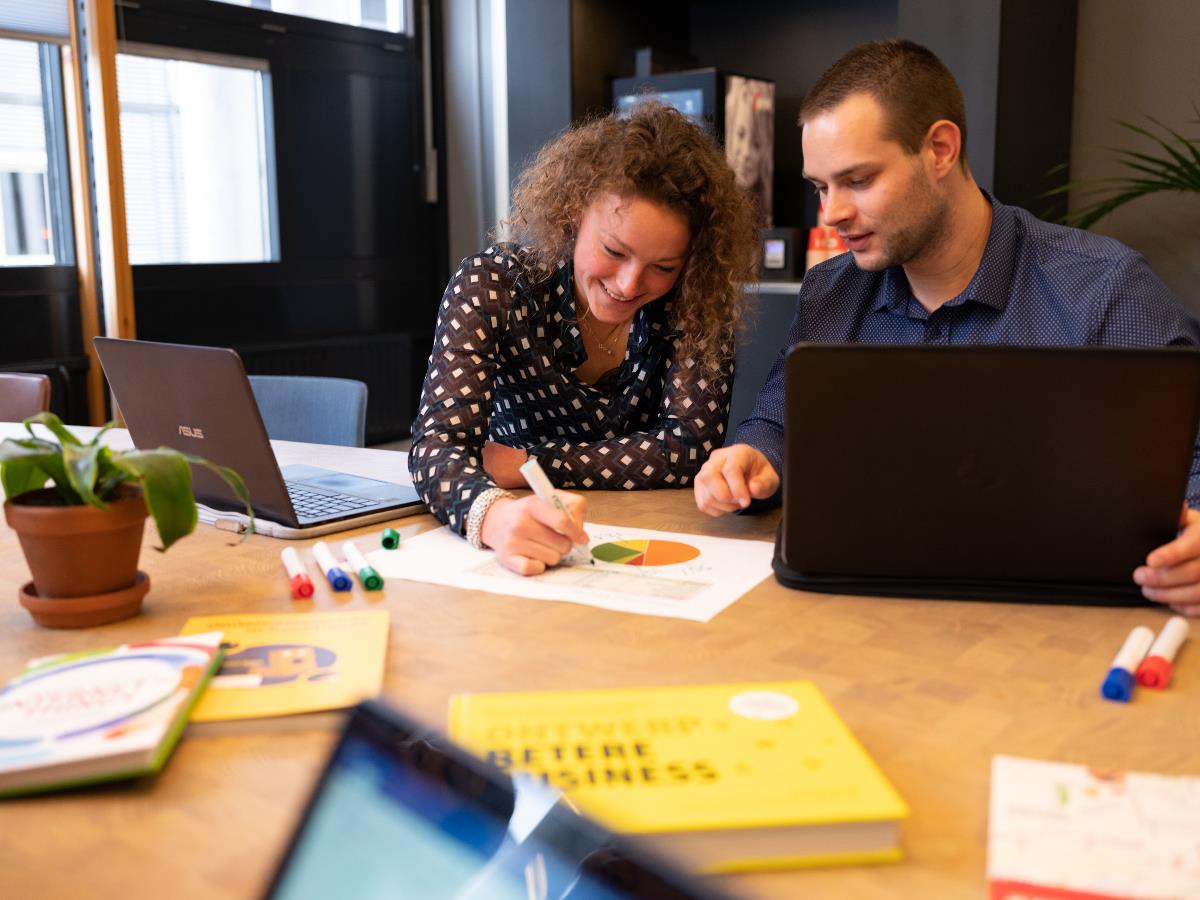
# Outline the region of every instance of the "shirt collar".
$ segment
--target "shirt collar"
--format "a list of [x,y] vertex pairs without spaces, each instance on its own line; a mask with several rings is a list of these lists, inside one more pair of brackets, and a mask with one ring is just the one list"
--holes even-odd
[[[1009,286],[1016,261],[1017,223],[1014,209],[1004,204],[997,203],[988,191],[979,189],[992,208],[992,219],[988,239],[979,265],[964,291],[943,305],[960,306],[969,301],[981,303],[1000,311],[1005,309],[1009,301]],[[911,302],[915,302],[902,266],[895,266],[885,270],[883,283],[872,304],[872,310],[877,311],[884,308],[904,315]]]

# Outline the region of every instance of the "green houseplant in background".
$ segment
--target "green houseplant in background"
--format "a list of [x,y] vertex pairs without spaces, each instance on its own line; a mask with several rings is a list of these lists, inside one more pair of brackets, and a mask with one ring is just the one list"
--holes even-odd
[[[1188,138],[1154,118],[1147,117],[1152,127],[1143,127],[1119,119],[1116,123],[1133,134],[1148,139],[1155,145],[1152,151],[1142,152],[1121,148],[1108,148],[1126,172],[1122,175],[1102,178],[1076,180],[1047,192],[1044,196],[1049,197],[1071,192],[1084,201],[1080,207],[1058,219],[1061,223],[1085,229],[1125,204],[1149,194],[1168,191],[1200,193],[1200,139]],[[1200,107],[1192,106],[1197,114],[1196,124],[1200,124]],[[1065,164],[1052,171],[1063,171]]]
[[[111,422],[86,443],[71,433],[53,413],[43,413],[24,420],[28,436],[0,441],[0,478],[5,494],[5,517],[17,534],[34,580],[20,591],[20,600],[39,624],[51,627],[81,627],[114,621],[138,613],[150,581],[137,567],[146,515],[153,516],[164,551],[195,528],[197,517],[190,466],[201,465],[222,478],[246,505],[247,514],[253,516],[248,493],[242,478],[232,470],[164,446],[153,450],[114,450],[100,443]],[[38,436],[33,425],[44,425],[58,442]]]

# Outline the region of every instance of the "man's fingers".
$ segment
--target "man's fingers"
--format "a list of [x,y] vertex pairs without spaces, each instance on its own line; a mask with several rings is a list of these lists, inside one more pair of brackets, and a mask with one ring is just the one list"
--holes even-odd
[[699,510],[711,516],[720,516],[739,509],[739,504],[730,495],[723,476],[715,466],[710,468],[707,466],[698,476],[694,485],[695,500]]
[[780,480],[773,468],[765,464],[748,482],[751,495],[756,499],[762,500],[767,499],[774,495],[779,488]]
[[1147,557],[1147,566],[1155,568],[1172,567],[1184,561],[1200,557],[1200,511],[1185,509],[1181,520],[1182,530],[1175,539],[1153,550]]
[[730,454],[723,460],[720,471],[728,496],[735,503],[737,508],[743,508],[749,505],[752,499],[751,490],[747,482],[747,469],[745,460],[734,454]]
[[1200,584],[1193,583],[1176,587],[1142,587],[1142,593],[1148,599],[1175,607],[1183,607],[1196,606],[1200,609]]
[[1200,559],[1190,559],[1178,565],[1164,568],[1155,568],[1147,566],[1139,567],[1134,573],[1134,582],[1144,587],[1159,588],[1169,588],[1200,583]]

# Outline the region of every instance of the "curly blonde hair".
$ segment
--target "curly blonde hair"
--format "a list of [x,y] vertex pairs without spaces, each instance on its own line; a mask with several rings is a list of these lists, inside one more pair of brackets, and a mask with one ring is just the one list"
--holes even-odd
[[680,331],[680,352],[712,374],[724,368],[733,349],[732,337],[747,305],[743,285],[754,276],[758,245],[755,204],[747,192],[738,186],[721,147],[704,130],[673,108],[655,101],[641,101],[626,118],[612,114],[582,122],[542,148],[520,175],[512,197],[511,214],[500,226],[517,245],[523,262],[548,276],[561,260],[571,258],[585,209],[602,193],[651,201],[681,214],[690,228],[688,258],[675,286],[670,325]]

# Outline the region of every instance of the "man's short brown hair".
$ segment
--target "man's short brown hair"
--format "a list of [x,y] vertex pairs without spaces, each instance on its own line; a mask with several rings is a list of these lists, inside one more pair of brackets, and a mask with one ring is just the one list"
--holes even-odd
[[963,94],[952,73],[932,51],[911,41],[895,39],[865,43],[851,49],[823,73],[804,99],[799,116],[800,126],[813,118],[834,108],[853,94],[862,93],[873,97],[883,109],[886,120],[885,138],[896,141],[910,153],[916,153],[922,145],[929,128],[934,122],[944,119],[953,122],[961,132],[960,160],[965,168],[967,130]]

